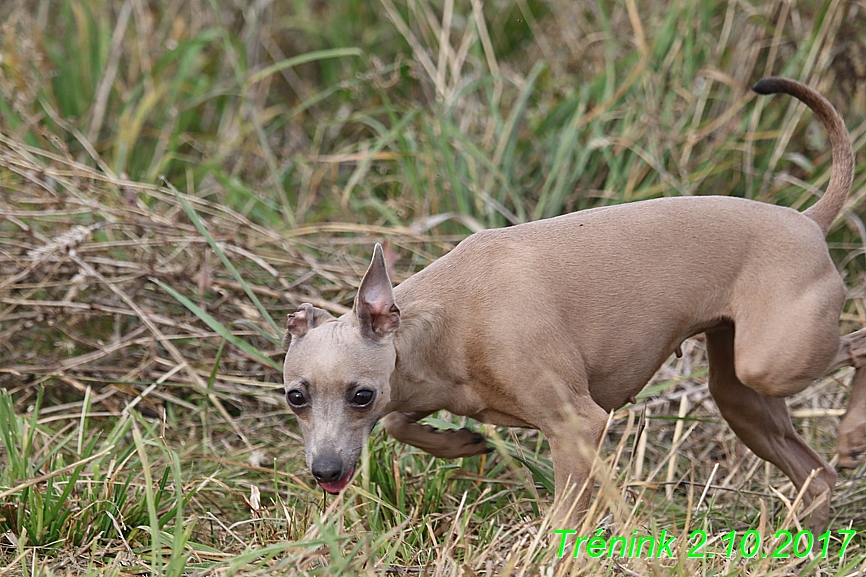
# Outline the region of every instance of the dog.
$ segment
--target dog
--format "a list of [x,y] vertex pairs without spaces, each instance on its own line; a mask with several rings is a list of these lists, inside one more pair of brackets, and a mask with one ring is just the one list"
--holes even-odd
[[[843,120],[830,103],[813,89],[790,79],[768,76],[753,87],[759,94],[786,93],[807,104],[829,132],[833,165],[826,193],[805,212],[736,197],[671,197],[590,209],[544,220],[474,233],[444,256],[393,289],[381,247],[377,245],[350,312],[338,317],[306,303],[286,319],[284,379],[287,402],[299,420],[309,469],[324,491],[337,494],[348,485],[370,431],[381,418],[391,436],[441,458],[474,456],[489,450],[483,437],[466,429],[439,432],[417,421],[441,409],[494,425],[540,429],[548,439],[554,464],[555,502],[572,522],[583,519],[591,498],[591,459],[580,446],[598,447],[610,413],[631,400],[686,338],[704,332],[709,362],[709,390],[736,435],[757,455],[781,468],[799,490],[806,484],[804,499],[812,511],[809,524],[815,535],[826,529],[836,473],[793,429],[785,401],[836,366],[854,363],[851,342],[839,337],[839,319],[847,292],[828,252],[825,236],[842,208],[853,182],[854,156]],[[863,448],[862,433],[866,424],[866,380],[858,379],[858,409],[850,413],[845,458],[855,459]]]

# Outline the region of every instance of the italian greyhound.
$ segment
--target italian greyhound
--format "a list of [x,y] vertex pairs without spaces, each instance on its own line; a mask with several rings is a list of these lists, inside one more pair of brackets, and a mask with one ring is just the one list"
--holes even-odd
[[[847,293],[823,239],[847,198],[853,178],[853,153],[843,119],[823,96],[797,81],[770,76],[753,87],[760,94],[787,93],[807,104],[829,132],[833,164],[827,192],[806,212],[735,197],[671,197],[585,210],[549,219],[474,233],[444,256],[393,289],[381,246],[377,245],[350,312],[337,318],[307,303],[287,318],[284,378],[287,401],[300,423],[309,469],[324,490],[336,494],[348,485],[370,431],[381,418],[391,436],[441,458],[474,456],[489,450],[483,437],[466,429],[438,431],[417,421],[441,409],[498,426],[538,428],[547,437],[554,461],[555,501],[570,522],[580,521],[589,506],[591,457],[578,446],[598,447],[610,413],[633,399],[683,340],[704,332],[709,360],[709,389],[725,419],[743,442],[762,458],[777,465],[799,489],[808,482],[804,497],[811,510],[810,527],[819,532],[826,528],[836,473],[793,429],[784,398],[798,392],[836,366],[854,364],[865,341],[840,338],[838,322]],[[848,441],[840,441],[845,460],[856,463],[866,428],[866,379],[859,378],[847,419]]]

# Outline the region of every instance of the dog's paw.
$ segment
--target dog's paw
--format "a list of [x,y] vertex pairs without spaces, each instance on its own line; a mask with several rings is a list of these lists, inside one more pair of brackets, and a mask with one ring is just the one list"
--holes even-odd
[[857,448],[841,448],[838,453],[839,457],[837,464],[837,469],[855,469],[860,465],[863,459],[864,451],[863,447]]
[[485,438],[480,434],[472,431],[467,428],[430,432],[435,436],[435,441],[423,449],[436,457],[452,459],[475,456],[491,452],[493,448],[488,445]]
[[494,447],[488,445],[485,437],[479,433],[474,432],[467,430],[469,429],[462,429],[471,432],[471,438],[470,443],[478,447],[479,451],[472,454],[474,455],[483,454],[488,454],[494,452]]
[[863,451],[850,451],[846,454],[840,453],[837,465],[837,469],[855,469],[860,464]]
[[839,457],[837,465],[838,469],[852,469],[857,467],[861,462],[865,451],[866,453],[866,443],[864,443],[864,435],[866,435],[866,424],[859,422],[856,426],[850,427],[851,426],[840,427],[838,442],[838,453]]

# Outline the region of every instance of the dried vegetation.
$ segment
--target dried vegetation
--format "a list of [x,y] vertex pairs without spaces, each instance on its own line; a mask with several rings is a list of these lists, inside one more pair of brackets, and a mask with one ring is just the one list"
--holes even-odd
[[[677,559],[588,559],[560,565],[544,518],[552,475],[544,441],[536,432],[487,429],[500,450],[493,456],[454,463],[432,459],[375,432],[356,483],[344,498],[323,500],[306,475],[298,431],[280,395],[281,319],[303,301],[340,313],[349,306],[373,242],[387,239],[399,257],[398,281],[444,253],[470,231],[603,204],[671,194],[735,194],[801,208],[829,177],[825,135],[798,105],[751,98],[746,86],[766,73],[788,74],[814,83],[844,112],[861,169],[866,141],[866,12],[858,2],[772,3],[655,1],[575,2],[260,2],[242,7],[232,2],[12,0],[0,6],[0,388],[0,575],[337,575],[515,575],[862,574],[866,553],[860,533],[840,560],[835,536],[829,557],[726,559],[720,538],[726,531],[754,529],[765,537],[796,524],[789,512],[797,498],[787,480],[745,449],[721,420],[707,392],[702,344],[695,339],[666,364],[635,405],[614,415],[602,455],[598,504],[585,529],[613,535],[676,533]],[[864,207],[866,172],[858,170],[846,215],[831,232],[830,247],[852,293],[841,322],[845,332],[864,327]],[[850,375],[842,370],[790,400],[797,427],[817,451],[830,457]],[[865,530],[863,469],[840,475],[830,528]],[[700,529],[710,535],[706,559],[686,558],[688,532]]]

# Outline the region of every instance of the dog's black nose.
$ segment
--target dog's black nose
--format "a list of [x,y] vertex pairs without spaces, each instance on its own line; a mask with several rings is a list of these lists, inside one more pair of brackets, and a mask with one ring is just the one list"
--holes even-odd
[[312,464],[311,471],[316,480],[321,483],[330,483],[336,481],[342,477],[342,463],[340,459],[336,457],[323,457],[318,459]]

